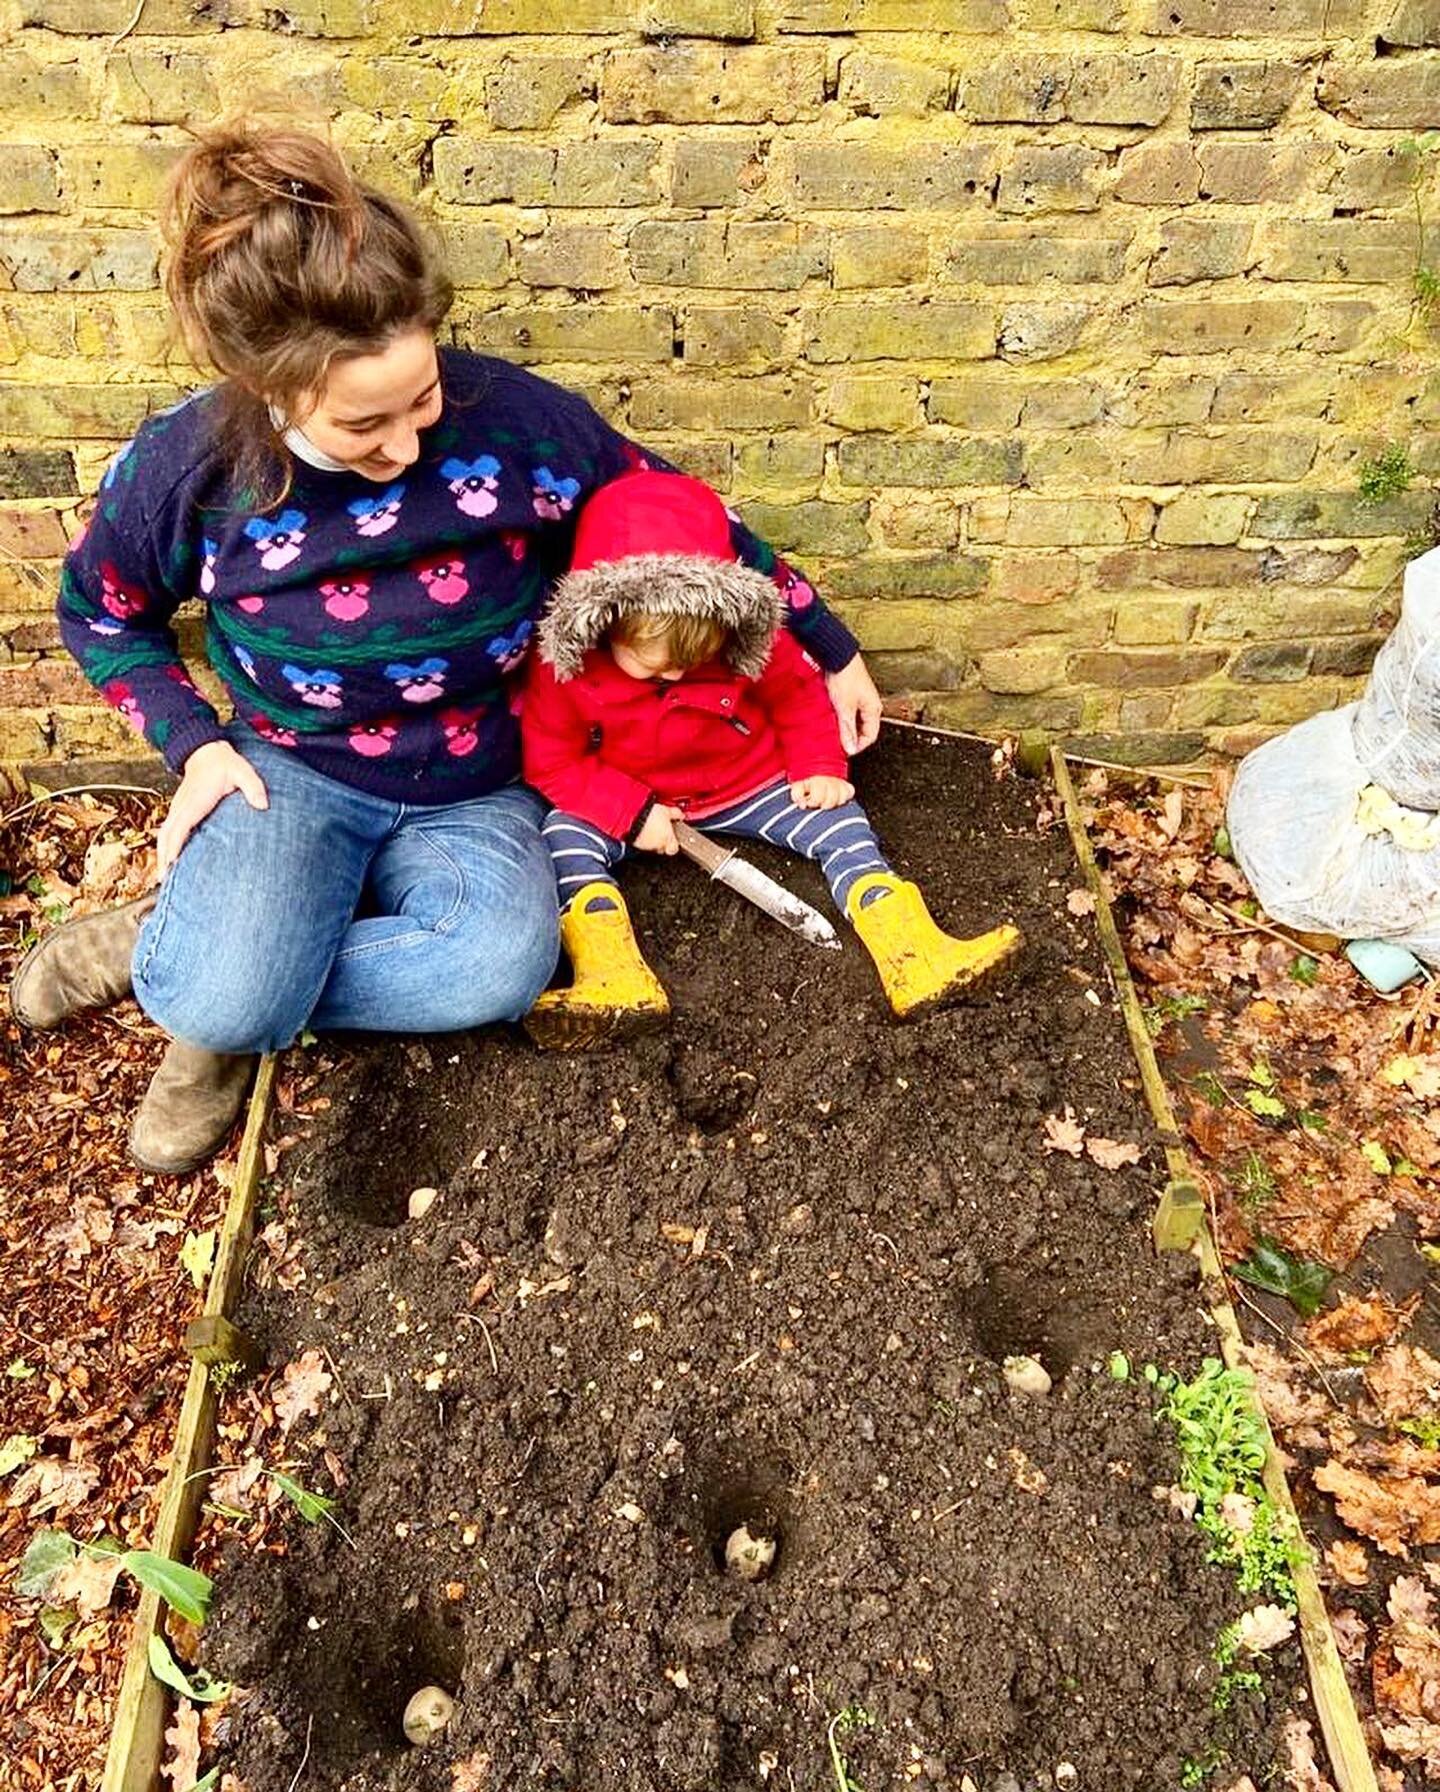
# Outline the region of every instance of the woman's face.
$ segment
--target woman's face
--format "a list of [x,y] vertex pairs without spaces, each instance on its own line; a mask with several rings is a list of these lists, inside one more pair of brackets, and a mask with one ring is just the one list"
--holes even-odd
[[316,448],[377,483],[388,483],[418,458],[420,450],[419,432],[438,421],[442,407],[438,361],[433,336],[421,327],[396,336],[381,352],[338,359],[331,365],[322,390],[298,404],[291,418]]

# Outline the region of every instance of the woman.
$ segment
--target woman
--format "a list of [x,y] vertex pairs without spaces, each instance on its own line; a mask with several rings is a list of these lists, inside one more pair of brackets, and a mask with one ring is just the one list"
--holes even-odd
[[[550,979],[559,949],[554,878],[537,828],[543,805],[518,783],[518,733],[507,695],[554,577],[566,566],[575,512],[589,491],[633,467],[666,465],[617,434],[584,400],[503,361],[435,346],[452,288],[409,210],[357,183],[332,147],[300,129],[247,122],[204,133],[177,166],[166,197],[167,293],[194,355],[218,369],[221,383],[145,423],[108,472],[89,526],[66,560],[59,603],[62,634],[85,674],[163,754],[181,782],[159,833],[160,891],[137,904],[57,929],[20,964],[10,994],[17,1019],[40,1029],[129,992],[173,1038],[131,1130],[131,1153],[145,1169],[176,1174],[202,1163],[225,1138],[242,1103],[255,1054],[288,1045],[304,1027],[425,1032],[521,1018]],[[735,550],[785,592],[787,626],[826,670],[847,743],[859,751],[878,734],[880,701],[849,634],[797,574],[736,522]],[[234,700],[236,719],[226,727],[184,673],[170,624],[178,604],[198,594],[207,603],[207,655]]]

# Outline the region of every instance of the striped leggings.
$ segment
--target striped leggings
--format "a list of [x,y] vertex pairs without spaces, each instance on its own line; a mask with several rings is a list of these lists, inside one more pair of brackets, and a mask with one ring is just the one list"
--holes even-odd
[[[853,800],[830,810],[802,810],[791,801],[788,785],[782,781],[694,824],[700,832],[762,840],[791,850],[817,862],[843,915],[852,884],[863,875],[891,870],[862,808]],[[562,911],[584,884],[614,881],[611,870],[627,855],[628,847],[591,824],[561,810],[551,810],[541,828],[554,865]]]

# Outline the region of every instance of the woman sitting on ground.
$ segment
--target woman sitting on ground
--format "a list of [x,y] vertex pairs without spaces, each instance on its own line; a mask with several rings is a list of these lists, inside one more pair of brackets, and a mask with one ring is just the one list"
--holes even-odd
[[[523,1017],[550,979],[559,952],[555,881],[538,826],[545,804],[524,786],[509,686],[572,541],[575,512],[589,492],[633,468],[666,464],[625,439],[579,397],[498,359],[435,345],[452,288],[412,213],[356,181],[334,148],[305,130],[251,122],[204,133],[174,171],[167,198],[168,294],[193,353],[219,370],[221,383],[150,419],[108,470],[88,529],[67,557],[58,608],[64,640],[86,674],[182,778],[159,834],[160,890],[125,909],[72,922],[41,941],[16,971],[10,1001],[21,1024],[41,1029],[130,992],[173,1038],[131,1130],[131,1153],[144,1169],[177,1174],[204,1161],[226,1138],[243,1100],[255,1054],[287,1046],[304,1028],[434,1032]],[[880,702],[849,633],[770,549],[736,523],[735,549],[785,594],[785,623],[830,675],[829,692],[852,747],[868,746],[878,731]],[[198,595],[206,603],[206,655],[235,703],[227,726],[186,675],[170,623],[178,605]]]

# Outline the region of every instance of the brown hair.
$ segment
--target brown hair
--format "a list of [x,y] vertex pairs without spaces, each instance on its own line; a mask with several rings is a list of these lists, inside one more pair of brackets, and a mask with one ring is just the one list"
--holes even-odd
[[715,617],[668,613],[661,611],[633,610],[619,615],[608,631],[610,639],[632,647],[663,642],[675,667],[687,671],[717,655],[732,639],[733,631]]
[[201,132],[170,174],[161,214],[168,250],[166,289],[190,353],[223,375],[223,435],[238,482],[259,493],[278,470],[288,491],[292,464],[266,409],[267,400],[288,413],[297,399],[320,388],[335,359],[383,351],[395,336],[415,327],[436,332],[451,306],[454,291],[439,258],[410,209],[358,182],[332,144],[289,120],[252,113]]

